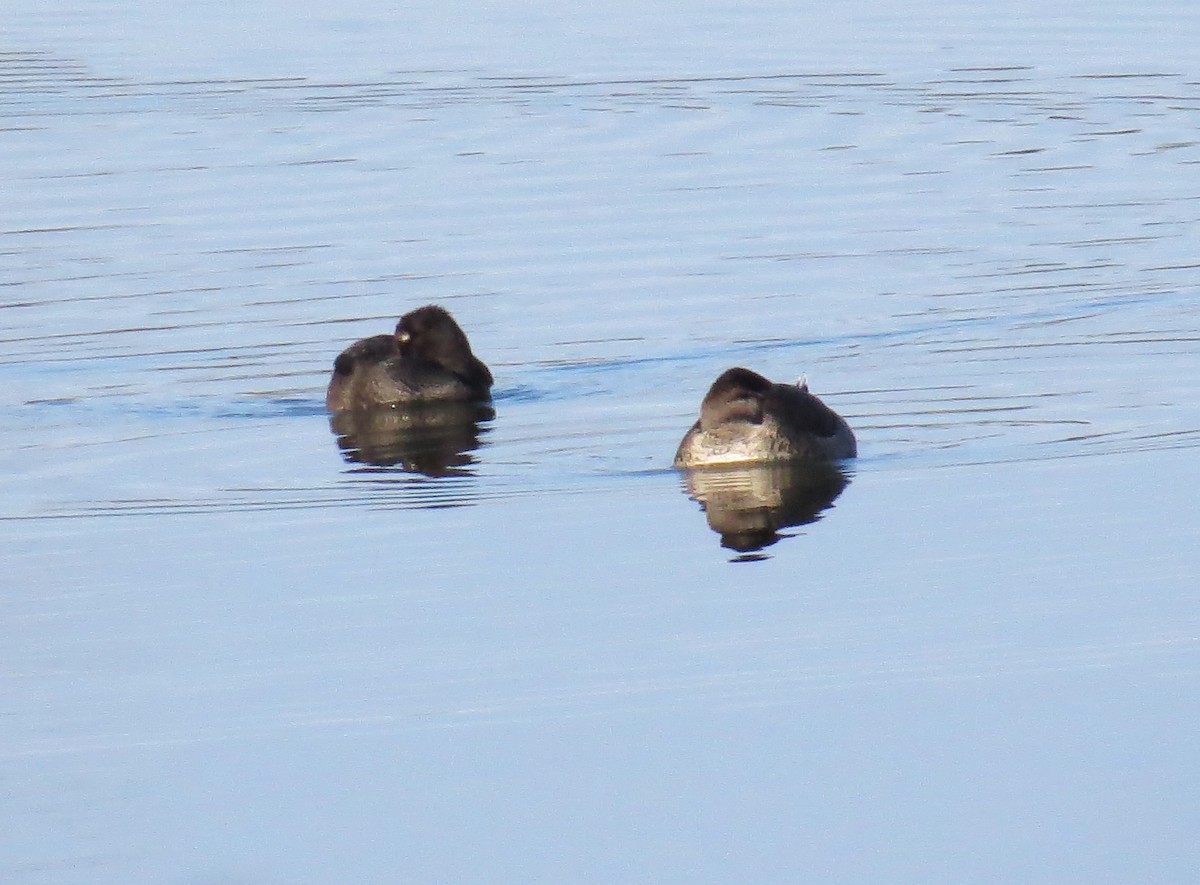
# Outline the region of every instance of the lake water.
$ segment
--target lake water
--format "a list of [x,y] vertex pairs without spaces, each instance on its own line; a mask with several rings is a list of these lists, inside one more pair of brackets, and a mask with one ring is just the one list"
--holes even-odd
[[[198,5],[14,0],[0,14],[0,615],[0,880],[17,883],[635,882],[1184,882],[1199,873],[1200,685],[1200,404],[1200,8],[1187,2],[934,4],[525,4],[394,10],[384,3]],[[332,433],[322,396],[334,355],[425,302],[451,308],[496,376],[495,411],[425,466]],[[861,457],[814,495],[760,471],[698,486],[669,465],[714,376],[740,363],[782,381],[802,377],[856,428]],[[786,498],[782,524],[744,544],[742,511]]]

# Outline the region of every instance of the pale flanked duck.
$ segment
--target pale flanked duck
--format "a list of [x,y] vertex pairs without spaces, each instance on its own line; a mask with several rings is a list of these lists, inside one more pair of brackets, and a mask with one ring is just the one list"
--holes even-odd
[[487,402],[494,379],[488,367],[473,354],[467,337],[447,310],[430,304],[401,316],[393,335],[377,335],[357,341],[337,356],[325,403],[332,412],[369,409],[404,404],[438,402]]
[[856,457],[857,451],[855,436],[846,421],[809,391],[805,382],[793,385],[772,382],[753,371],[738,367],[725,371],[712,385],[703,400],[699,419],[683,437],[674,459],[675,467],[686,468],[754,462],[773,462],[793,460],[830,461]]

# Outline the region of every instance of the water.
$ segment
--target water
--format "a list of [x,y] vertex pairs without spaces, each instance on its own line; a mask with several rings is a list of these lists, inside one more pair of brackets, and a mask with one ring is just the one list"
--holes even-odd
[[[118,2],[59,6],[21,4],[0,14],[0,438],[0,548],[4,569],[0,871],[11,882],[778,881],[1188,881],[1197,870],[1194,731],[1200,640],[1196,486],[1200,176],[1200,16],[1187,4],[889,8],[864,1],[831,11],[783,4],[448,10],[241,5],[224,17]],[[816,504],[802,494],[767,547],[745,550],[721,537],[714,502],[770,496],[774,480],[697,490],[669,462],[711,379],[738,363],[783,381],[801,376],[855,426],[862,455]],[[352,339],[388,330],[403,311],[431,301],[452,309],[497,377],[495,410],[429,476],[340,444],[321,405],[332,357]]]

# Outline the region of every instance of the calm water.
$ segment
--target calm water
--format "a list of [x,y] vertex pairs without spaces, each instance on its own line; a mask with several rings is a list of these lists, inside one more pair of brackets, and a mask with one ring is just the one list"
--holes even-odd
[[[1200,11],[1187,3],[892,7],[865,1],[832,13],[814,4],[491,8],[397,13],[380,4],[239,4],[230,16],[130,2],[50,5],[19,0],[0,14],[0,538],[5,589],[0,598],[0,880],[38,883],[1191,881],[1200,870],[1196,721],[1200,710],[1200,466],[1200,64]],[[332,358],[352,339],[389,330],[401,312],[432,301],[452,309],[497,377],[495,415],[421,453],[379,447],[378,428],[332,431],[322,400]],[[669,462],[711,379],[737,363],[784,381],[801,376],[856,427],[862,456],[841,476],[797,484],[763,472],[689,482]],[[781,529],[745,545],[745,512],[770,506]]]

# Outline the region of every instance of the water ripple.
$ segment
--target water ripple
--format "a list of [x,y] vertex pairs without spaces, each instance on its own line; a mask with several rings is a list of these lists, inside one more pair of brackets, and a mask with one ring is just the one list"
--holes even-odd
[[[45,51],[0,53],[0,112],[11,207],[0,232],[4,437],[23,460],[9,472],[10,517],[367,506],[450,507],[505,496],[570,491],[663,468],[713,376],[740,363],[785,381],[803,376],[856,424],[865,465],[965,465],[1193,447],[1200,422],[1185,384],[1200,341],[1190,245],[1200,223],[1200,146],[1192,135],[1200,83],[1165,70],[1050,77],[1027,65],[964,67],[920,80],[880,70],[734,73],[722,76],[571,78],[440,70],[324,82],[307,76],[213,80],[131,79],[106,75]],[[344,462],[325,425],[321,397],[332,357],[350,340],[388,328],[406,308],[435,300],[456,311],[497,376],[495,424],[458,476],[416,485],[343,484],[372,475]],[[161,495],[88,495],[82,453],[124,464],[115,484],[141,487],[143,464],[161,464]],[[299,482],[245,482],[235,494],[220,478],[274,468],[256,453],[267,439],[290,446]],[[207,489],[174,487],[193,462],[214,475]],[[120,136],[80,136],[100,114],[120,124]]]

